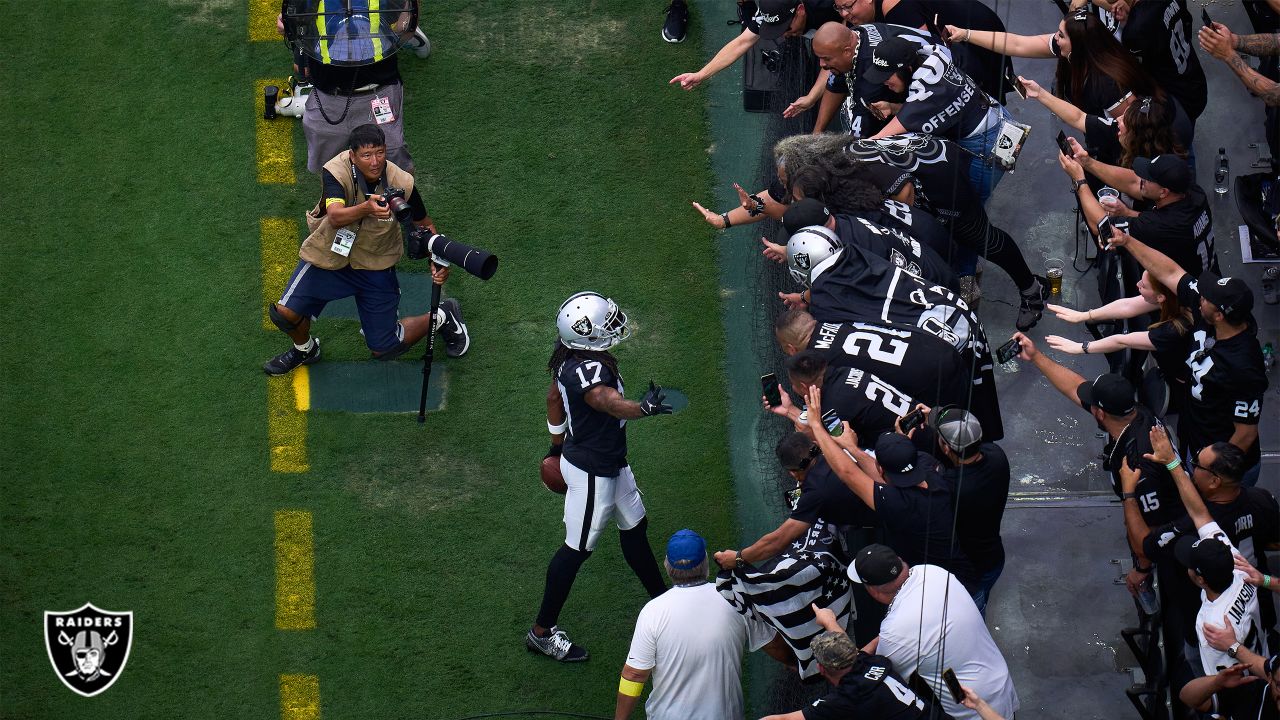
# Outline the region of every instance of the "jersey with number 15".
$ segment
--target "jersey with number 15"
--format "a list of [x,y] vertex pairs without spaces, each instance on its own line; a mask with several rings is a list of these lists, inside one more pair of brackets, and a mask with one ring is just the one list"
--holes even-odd
[[590,406],[586,400],[586,393],[600,384],[615,388],[620,394],[625,392],[622,379],[614,374],[604,362],[586,357],[570,357],[557,369],[556,380],[566,414],[568,426],[563,448],[563,456],[575,466],[588,473],[609,477],[616,476],[621,468],[627,466],[625,421]]

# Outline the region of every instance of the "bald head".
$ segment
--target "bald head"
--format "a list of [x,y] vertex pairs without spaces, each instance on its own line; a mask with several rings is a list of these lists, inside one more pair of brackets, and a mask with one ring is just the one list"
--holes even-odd
[[813,316],[804,310],[790,309],[779,314],[775,320],[775,336],[784,355],[790,356],[799,352],[808,346],[813,330],[817,323]]
[[823,69],[841,73],[850,71],[853,66],[853,60],[858,44],[858,38],[855,31],[838,22],[828,22],[819,27],[812,40],[812,49]]

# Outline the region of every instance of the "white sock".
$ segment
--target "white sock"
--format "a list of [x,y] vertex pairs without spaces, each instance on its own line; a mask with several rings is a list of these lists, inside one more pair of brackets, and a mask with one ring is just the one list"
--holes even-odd
[[315,338],[309,336],[307,342],[300,345],[295,342],[294,347],[298,350],[304,352],[311,352],[316,346]]

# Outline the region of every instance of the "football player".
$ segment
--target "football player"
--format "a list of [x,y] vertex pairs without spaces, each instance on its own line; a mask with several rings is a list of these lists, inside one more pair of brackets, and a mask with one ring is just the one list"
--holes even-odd
[[630,336],[627,317],[612,300],[591,291],[574,294],[560,306],[557,319],[559,338],[548,365],[563,407],[563,421],[557,412],[547,423],[554,442],[548,456],[560,455],[560,469],[567,487],[564,514],[566,538],[549,563],[541,606],[534,624],[525,637],[528,649],[567,663],[588,660],[587,650],[572,642],[556,623],[579,569],[592,552],[602,531],[611,519],[619,526],[622,554],[652,599],[667,590],[648,540],[646,512],[627,458],[626,421],[673,412],[664,401],[663,389],[650,382],[648,391],[640,402],[627,400],[615,357],[607,350]]

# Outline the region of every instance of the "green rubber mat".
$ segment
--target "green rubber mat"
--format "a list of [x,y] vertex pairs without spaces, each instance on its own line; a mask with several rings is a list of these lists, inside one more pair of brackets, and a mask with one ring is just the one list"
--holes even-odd
[[[385,362],[371,360],[363,362],[322,362],[308,368],[310,379],[310,410],[315,411],[337,411],[357,413],[416,413],[419,408],[422,378],[422,361],[419,359]],[[433,363],[427,402],[428,412],[443,408],[447,384],[447,373],[442,361]]]

